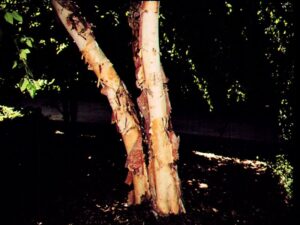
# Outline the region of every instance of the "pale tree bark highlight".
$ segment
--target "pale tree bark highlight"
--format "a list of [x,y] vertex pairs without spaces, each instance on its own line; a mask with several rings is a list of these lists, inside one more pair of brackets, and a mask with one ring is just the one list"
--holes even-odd
[[179,138],[174,133],[170,119],[170,113],[171,109],[167,87],[167,79],[162,68],[160,60],[159,37],[159,1],[132,1],[129,22],[133,35],[133,56],[136,69],[137,86],[142,92],[138,99],[139,107],[144,117],[145,127],[148,128],[147,134],[149,147],[149,163],[148,170],[150,187],[154,209],[161,215],[177,214],[186,212],[185,211],[181,198],[180,181],[178,175],[176,163],[178,159]]
[[94,71],[98,79],[98,85],[101,85],[101,93],[107,96],[110,105],[112,109],[112,122],[115,123],[121,135],[128,155],[126,165],[129,171],[126,181],[129,185],[133,183],[134,190],[130,192],[128,200],[130,204],[140,204],[143,200],[143,198],[150,198],[148,179],[142,144],[142,137],[139,122],[134,107],[124,83],[120,79],[115,70],[112,64],[100,48],[97,43],[92,32],[91,25],[80,15],[78,7],[74,3],[73,1],[63,0],[52,0],[52,3],[61,21],[81,52],[83,57],[88,65],[89,69]]

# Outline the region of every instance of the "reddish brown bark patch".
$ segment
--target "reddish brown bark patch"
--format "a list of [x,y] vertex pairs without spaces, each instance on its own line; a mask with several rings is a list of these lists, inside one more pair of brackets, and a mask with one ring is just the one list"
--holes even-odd
[[132,150],[129,152],[126,163],[126,167],[130,170],[128,171],[133,171],[134,173],[138,172],[141,167],[143,166],[144,160],[144,156],[142,146],[142,139],[143,138],[139,137],[136,142]]
[[125,185],[126,183],[129,187],[132,183],[133,179],[133,175],[131,171],[129,171],[125,180]]

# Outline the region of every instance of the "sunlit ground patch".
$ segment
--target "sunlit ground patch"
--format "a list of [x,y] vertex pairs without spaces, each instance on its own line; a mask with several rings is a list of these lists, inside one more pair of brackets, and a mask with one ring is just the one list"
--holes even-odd
[[218,161],[218,166],[226,164],[229,162],[236,163],[234,164],[239,164],[243,165],[244,168],[251,168],[256,170],[257,171],[265,171],[267,168],[267,163],[262,161],[255,160],[251,160],[245,159],[247,160],[242,160],[238,158],[233,157],[229,157],[213,154],[215,153],[206,153],[197,151],[193,151],[194,154],[200,156],[202,156],[210,160],[212,160],[213,159]]

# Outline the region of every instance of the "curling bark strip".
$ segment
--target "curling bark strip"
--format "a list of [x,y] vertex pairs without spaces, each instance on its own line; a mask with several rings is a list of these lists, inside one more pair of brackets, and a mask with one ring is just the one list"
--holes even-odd
[[159,37],[159,1],[142,1],[140,11],[140,29],[139,34],[141,62],[143,68],[144,80],[143,91],[146,91],[147,100],[149,111],[149,145],[150,153],[148,170],[150,187],[154,209],[161,215],[178,214],[185,211],[181,198],[180,183],[177,170],[176,161],[178,157],[179,140],[172,129],[170,118],[170,114],[171,108],[168,95],[168,91],[166,86],[167,80],[163,71],[160,60]]
[[126,165],[129,171],[126,183],[130,184],[133,183],[134,190],[129,193],[129,197],[128,200],[130,204],[140,204],[144,197],[149,198],[149,187],[146,166],[144,160],[144,156],[142,144],[142,138],[140,126],[131,100],[127,90],[124,84],[120,79],[115,70],[112,64],[100,48],[97,43],[92,32],[91,26],[81,15],[78,7],[73,1],[67,0],[52,0],[52,3],[61,21],[75,42],[81,52],[83,57],[88,65],[88,69],[94,71],[98,79],[98,85],[101,85],[101,93],[107,96],[110,105],[112,109],[112,122],[115,123],[121,135],[128,155]]

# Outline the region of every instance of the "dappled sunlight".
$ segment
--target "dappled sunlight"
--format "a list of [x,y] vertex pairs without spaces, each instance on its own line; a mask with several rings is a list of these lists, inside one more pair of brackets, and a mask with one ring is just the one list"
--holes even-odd
[[64,135],[64,132],[59,130],[55,130],[55,132],[53,132],[57,135]]
[[261,172],[266,170],[267,168],[267,162],[260,161],[256,160],[251,160],[245,159],[247,160],[242,160],[238,158],[233,157],[229,157],[213,154],[215,153],[208,153],[196,151],[193,151],[194,154],[200,156],[206,157],[207,159],[211,160],[213,159],[218,161],[218,164],[219,166],[224,165],[230,162],[233,163],[242,165],[245,168],[249,168],[254,169],[258,172]]
[[[205,225],[220,224],[245,224],[249,225],[264,224],[275,224],[278,220],[282,225],[289,217],[289,205],[285,204],[285,195],[278,180],[274,178],[267,162],[227,156],[220,154],[202,152],[187,148],[181,152],[178,166],[180,173],[183,198],[187,213],[179,217],[165,218],[158,220],[153,213],[148,203],[141,206],[128,206],[127,201],[127,194],[130,189],[124,182],[127,174],[124,166],[126,159],[124,148],[117,135],[109,132],[105,129],[94,132],[87,132],[82,128],[69,137],[61,125],[38,133],[45,139],[45,145],[40,149],[38,158],[28,157],[37,155],[37,149],[31,148],[26,150],[26,155],[15,155],[11,165],[22,163],[22,167],[15,168],[14,187],[20,187],[18,180],[26,180],[27,190],[23,190],[24,196],[18,191],[9,192],[19,197],[13,203],[19,202],[19,198],[24,198],[29,205],[28,209],[22,209],[26,214],[26,218],[34,223],[53,224],[57,221],[65,221],[65,224],[145,224],[200,224]],[[35,164],[39,164],[39,172],[42,176],[37,179],[35,172]],[[34,202],[38,202],[39,215],[35,207]],[[13,152],[17,152],[22,142],[17,146]],[[40,190],[36,193],[37,184]],[[113,140],[111,145],[108,140]],[[20,209],[17,213],[23,213]],[[23,136],[25,132],[20,132]],[[173,223],[169,223],[172,219]]]
[[[97,136],[94,134],[80,133],[82,134],[76,135],[80,138],[95,139]],[[59,130],[58,129],[54,131],[54,134],[57,135],[64,135],[67,133],[63,132],[65,131]]]
[[285,202],[286,194],[282,191],[282,187],[279,183],[277,178],[273,176],[269,161],[266,161],[219,155],[212,152],[204,152],[194,150],[190,152],[190,157],[182,165],[182,170],[183,176],[182,182],[184,199],[187,201],[187,212],[196,217],[201,216],[203,224],[264,224],[263,219],[267,217],[268,223],[273,224],[277,224],[276,219],[272,220],[272,216],[268,217],[265,215],[272,215],[276,210],[282,211],[277,215],[280,220],[289,207]]

